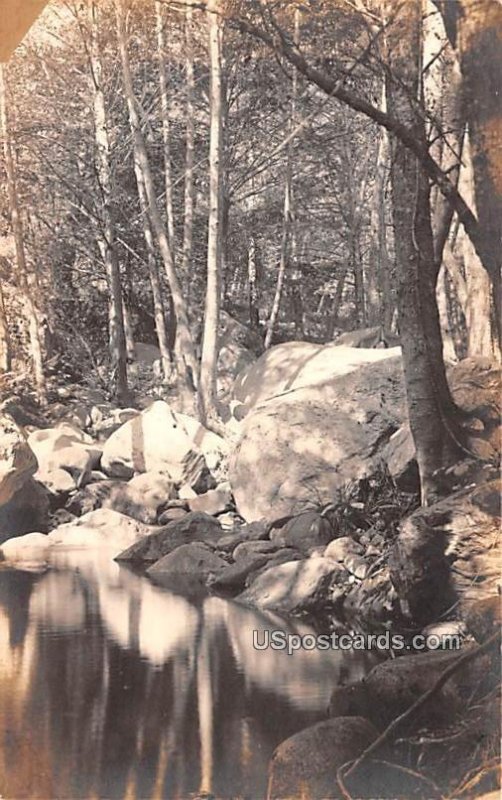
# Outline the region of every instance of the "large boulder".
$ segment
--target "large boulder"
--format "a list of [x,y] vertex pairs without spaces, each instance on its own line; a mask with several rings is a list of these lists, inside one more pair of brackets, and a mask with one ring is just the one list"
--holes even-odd
[[176,494],[172,481],[165,475],[159,473],[147,472],[136,476],[127,482],[105,480],[90,484],[74,496],[68,507],[70,511],[79,515],[100,508],[110,508],[146,524],[155,524],[160,511]]
[[372,474],[381,460],[381,449],[406,417],[405,399],[400,359],[394,350],[365,350],[329,346],[316,348],[292,342],[293,347],[278,358],[286,344],[272,349],[255,364],[241,387],[243,397],[249,405],[275,391],[282,390],[281,395],[263,401],[243,420],[241,434],[229,461],[229,476],[238,512],[249,522],[264,517],[271,521],[284,516],[298,514],[320,504],[332,502],[337,490],[346,483]]
[[37,470],[37,459],[20,428],[8,414],[2,413],[0,417],[0,505],[7,503],[21,489],[23,485]]
[[329,384],[334,380],[358,370],[362,366],[396,358],[401,353],[399,348],[384,350],[367,349],[331,344],[321,345],[305,342],[286,342],[269,349],[253,364],[238,375],[234,385],[233,398],[244,406],[248,411],[263,401],[283,393],[309,386]]
[[12,497],[0,507],[0,542],[15,536],[33,532],[47,531],[49,524],[49,498],[46,489],[30,476]]
[[53,547],[89,548],[104,547],[111,550],[114,555],[152,533],[155,529],[111,509],[97,509],[86,514],[77,520],[58,526],[47,537]]
[[115,558],[119,561],[127,561],[133,563],[145,563],[157,561],[181,545],[197,542],[203,542],[215,545],[222,535],[223,531],[217,520],[206,514],[192,511],[180,519],[174,520],[159,530],[152,532],[149,536],[134,544]]
[[239,596],[239,601],[264,609],[271,609],[285,613],[289,613],[313,609],[320,596],[323,595],[334,574],[338,572],[339,568],[333,560],[314,556],[306,560],[300,561],[290,561],[268,568],[255,579],[246,591]]
[[129,478],[138,473],[151,471],[166,474],[176,482],[181,482],[183,475],[183,464],[191,450],[202,453],[210,469],[215,468],[226,452],[226,444],[222,438],[206,429],[196,420],[184,414],[174,412],[165,401],[157,401],[139,415],[125,423],[111,435],[105,444],[101,461],[101,465],[105,472],[112,477]]
[[176,577],[188,577],[200,583],[205,583],[208,578],[219,571],[226,565],[224,561],[206,546],[201,543],[193,543],[180,546],[150,566],[147,571],[150,576],[155,578],[171,576]]
[[98,465],[101,455],[101,447],[93,442],[92,438],[73,425],[63,422],[52,428],[36,430],[29,434],[28,442],[38,461],[38,470],[36,474],[36,479],[47,486],[54,494],[63,493],[63,488],[70,485],[70,481],[63,481],[60,470],[64,470],[71,477],[73,484],[73,489],[85,481],[90,472]]
[[271,532],[270,537],[272,541],[279,545],[296,548],[307,554],[314,549],[325,546],[333,537],[334,531],[328,519],[313,511],[307,511],[287,521],[283,527],[276,531]]
[[9,539],[2,543],[0,547],[0,561],[4,560],[7,564],[22,568],[36,568],[45,567],[50,549],[50,542],[48,536],[37,532],[31,533]]
[[340,796],[337,787],[337,770],[344,764],[357,758],[377,737],[378,733],[371,723],[361,717],[340,717],[335,719],[325,720],[302,730],[281,743],[274,752],[269,769],[269,782],[267,800],[281,800],[297,798],[334,798]]
[[391,578],[400,599],[402,610],[415,621],[425,624],[433,621],[456,601],[461,614],[467,614],[473,603],[497,593],[501,574],[500,480],[496,479],[474,488],[463,489],[429,507],[419,509],[403,523],[390,559]]
[[[406,655],[377,664],[362,680],[336,687],[330,699],[329,712],[332,717],[364,715],[381,729],[404,712],[427,691],[432,688],[441,674],[459,659],[459,649]],[[453,675],[422,710],[410,723],[416,725],[418,721],[432,725],[451,723],[456,713],[463,708],[475,689],[482,695],[484,689],[493,679],[491,657],[486,657],[468,664]]]

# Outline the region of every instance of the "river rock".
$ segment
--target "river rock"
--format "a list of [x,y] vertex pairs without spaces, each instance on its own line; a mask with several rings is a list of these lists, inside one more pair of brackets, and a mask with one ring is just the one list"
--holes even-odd
[[337,770],[345,763],[355,759],[376,739],[378,732],[369,721],[361,717],[340,717],[336,719],[326,720],[304,729],[282,742],[274,752],[269,768],[269,782],[267,800],[283,800],[287,798],[331,798],[339,796],[336,786]]
[[148,537],[134,544],[115,558],[119,561],[128,561],[132,563],[153,562],[157,561],[181,545],[197,542],[202,542],[214,544],[221,538],[222,530],[216,519],[206,514],[195,512],[187,513],[182,519],[172,521],[164,527],[151,533]]
[[478,600],[496,594],[501,572],[500,481],[494,480],[476,487],[464,489],[449,496],[430,507],[417,509],[402,525],[389,561],[392,581],[400,599],[403,612],[422,625],[433,622],[458,599],[460,612],[466,617],[471,605]]
[[329,543],[324,552],[324,557],[332,559],[338,562],[343,562],[350,555],[359,555],[363,553],[364,549],[360,544],[350,537],[344,536],[336,539]]
[[280,529],[272,532],[270,536],[271,540],[283,546],[288,546],[296,548],[306,553],[311,552],[314,548],[323,547],[332,539],[334,533],[329,520],[314,511],[308,511],[291,519]]
[[37,471],[37,460],[21,429],[10,415],[3,412],[0,416],[0,506],[10,501],[23,485]]
[[188,506],[192,512],[199,512],[214,515],[224,511],[230,503],[232,496],[229,483],[223,483],[214,489],[198,495],[192,499],[188,499]]
[[321,592],[329,583],[331,578],[338,568],[332,560],[314,556],[304,561],[292,561],[268,568],[257,577],[245,592],[238,597],[240,601],[265,609],[271,609],[287,613],[311,609],[315,606]]
[[255,541],[245,541],[238,544],[233,551],[232,556],[235,562],[247,559],[251,555],[258,553],[267,553],[269,554],[275,552],[279,549],[279,545],[271,541],[263,540],[265,541],[259,540]]
[[406,423],[399,428],[390,438],[387,444],[383,449],[382,454],[382,458],[387,468],[395,483],[402,491],[411,492],[418,492],[420,487],[418,469],[415,446],[409,425]]
[[[376,665],[363,680],[335,688],[331,697],[329,711],[331,716],[363,715],[381,728],[408,709],[418,698],[433,686],[443,671],[459,658],[459,650],[437,651],[401,656]],[[414,727],[418,719],[432,726],[452,722],[456,712],[461,710],[477,685],[480,689],[490,660],[489,656],[485,659],[474,660],[452,677],[413,720]]]
[[340,346],[333,344],[321,345],[305,342],[287,342],[275,346],[264,352],[256,362],[239,374],[234,385],[233,398],[245,406],[248,411],[264,401],[280,394],[315,385],[323,385],[351,373],[368,364],[391,360],[400,354],[399,348],[388,350],[360,349],[348,346]]
[[184,460],[192,450],[203,453],[209,470],[215,469],[226,452],[226,444],[222,438],[207,430],[196,420],[184,414],[174,412],[165,401],[155,401],[150,407],[115,431],[105,443],[102,459],[102,467],[109,476],[114,477],[130,478],[135,473],[141,473],[149,471],[164,473],[178,483],[182,481]]
[[85,514],[76,521],[61,525],[52,531],[48,537],[53,546],[86,548],[103,547],[111,549],[117,554],[137,541],[149,535],[155,529],[140,522],[111,509],[100,508]]
[[501,597],[497,594],[492,596],[480,599],[470,604],[469,610],[467,615],[466,624],[468,630],[478,643],[482,643],[502,627],[502,612]]
[[30,476],[24,482],[20,489],[5,503],[0,508],[0,542],[15,536],[33,532],[44,532],[48,531],[50,504],[47,490]]
[[98,465],[101,455],[101,447],[93,442],[92,438],[76,427],[63,421],[55,427],[51,428],[33,431],[28,438],[28,442],[37,458],[39,469],[37,479],[43,482],[44,476],[56,470],[63,469],[71,474],[75,481],[79,481]]
[[3,560],[10,564],[18,566],[35,565],[44,565],[47,560],[51,545],[48,536],[37,532],[33,532],[25,535],[9,539],[1,544],[0,549],[0,560]]
[[210,587],[217,590],[235,592],[242,591],[245,587],[247,578],[267,563],[269,558],[268,553],[250,553],[244,558],[233,564],[225,564],[209,582]]
[[181,545],[157,561],[147,569],[147,573],[154,578],[161,576],[184,576],[192,578],[201,583],[205,583],[209,576],[218,572],[225,566],[225,562],[207,547],[200,542]]
[[100,507],[105,508],[110,508],[146,524],[155,525],[160,509],[176,496],[174,485],[168,476],[158,473],[148,472],[136,476],[126,483],[118,481],[106,481],[94,483],[89,485],[75,496],[69,506],[69,510],[75,513],[82,514]]
[[[263,517],[269,521],[303,512],[315,505],[331,502],[342,484],[373,474],[381,460],[381,449],[406,417],[401,361],[392,350],[365,350],[328,346],[327,350],[308,345],[307,351],[293,349],[283,352],[284,360],[276,361],[275,349],[282,353],[282,345],[266,353],[253,367],[254,373],[243,383],[242,392],[249,402],[255,397],[262,402],[243,420],[241,434],[229,461],[229,477],[238,511],[248,523]],[[280,396],[264,399],[269,391],[277,391],[284,386]],[[263,387],[258,380],[260,368],[263,372]]]

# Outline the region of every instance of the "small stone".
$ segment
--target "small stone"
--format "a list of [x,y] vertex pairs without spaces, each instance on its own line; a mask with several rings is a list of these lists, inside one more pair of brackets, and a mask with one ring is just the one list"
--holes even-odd
[[335,561],[344,562],[347,556],[361,554],[365,551],[362,546],[350,537],[341,537],[334,540],[325,548],[324,557]]

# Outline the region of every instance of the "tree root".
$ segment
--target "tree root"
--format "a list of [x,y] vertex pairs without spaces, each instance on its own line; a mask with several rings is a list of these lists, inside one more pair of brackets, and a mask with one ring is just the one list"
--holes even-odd
[[369,747],[364,750],[358,758],[341,766],[337,772],[337,783],[341,793],[345,800],[352,800],[345,785],[345,779],[351,775],[374,753],[386,742],[400,725],[414,716],[419,709],[444,686],[451,676],[463,666],[489,650],[501,639],[501,632],[497,631],[484,643],[466,652],[444,670],[431,688],[423,694],[404,712],[393,720]]

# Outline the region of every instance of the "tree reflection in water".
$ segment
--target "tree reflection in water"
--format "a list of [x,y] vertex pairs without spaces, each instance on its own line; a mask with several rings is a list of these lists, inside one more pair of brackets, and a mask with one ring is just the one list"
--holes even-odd
[[235,796],[257,798],[264,795],[268,759],[279,740],[324,716],[331,690],[337,682],[361,676],[369,666],[365,654],[309,651],[288,656],[285,652],[253,649],[253,629],[279,628],[300,633],[312,631],[306,624],[294,624],[213,596],[192,601],[155,586],[112,561],[105,552],[60,552],[51,570],[43,575],[0,570],[0,796],[14,800],[47,798],[126,798],[130,800],[185,798],[191,793],[212,792],[218,797]]

